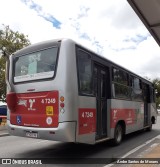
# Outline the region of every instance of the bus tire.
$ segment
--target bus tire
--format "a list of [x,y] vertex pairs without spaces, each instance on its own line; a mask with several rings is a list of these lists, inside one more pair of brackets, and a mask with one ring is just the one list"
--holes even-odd
[[114,132],[114,137],[112,141],[113,145],[115,146],[119,145],[122,141],[123,135],[123,129],[121,124],[117,124]]

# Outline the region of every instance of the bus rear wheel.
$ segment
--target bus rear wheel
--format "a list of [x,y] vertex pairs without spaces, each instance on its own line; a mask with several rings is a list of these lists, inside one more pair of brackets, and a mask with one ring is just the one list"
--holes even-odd
[[121,125],[122,124],[117,124],[114,132],[114,137],[112,142],[114,146],[115,144],[115,146],[120,144],[122,142],[123,134],[123,129]]

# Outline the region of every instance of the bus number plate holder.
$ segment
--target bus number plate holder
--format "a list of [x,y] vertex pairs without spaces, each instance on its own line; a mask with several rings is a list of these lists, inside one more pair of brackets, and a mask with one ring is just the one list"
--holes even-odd
[[39,133],[35,132],[26,131],[26,137],[35,138],[39,137],[38,136],[38,134]]

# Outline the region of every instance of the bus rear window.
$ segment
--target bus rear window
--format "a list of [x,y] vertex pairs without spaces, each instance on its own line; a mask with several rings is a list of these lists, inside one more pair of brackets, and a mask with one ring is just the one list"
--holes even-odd
[[56,65],[58,53],[58,48],[56,47],[52,48],[51,48],[39,51],[29,54],[17,57],[14,58],[14,81],[15,83],[41,79],[51,78],[54,76],[55,72]]

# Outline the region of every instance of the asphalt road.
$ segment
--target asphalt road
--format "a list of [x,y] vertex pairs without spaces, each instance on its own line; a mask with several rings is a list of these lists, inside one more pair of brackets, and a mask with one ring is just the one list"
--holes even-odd
[[[95,145],[76,144],[72,143],[65,143],[50,141],[41,140],[26,138],[12,136],[8,136],[0,137],[0,157],[3,158],[37,158],[51,158],[55,159],[60,158],[71,158],[71,159],[75,158],[117,158],[121,157],[127,153],[131,150],[143,144],[154,137],[160,134],[160,117],[158,117],[158,123],[155,125],[153,125],[153,130],[150,132],[137,132],[126,136],[121,145],[114,147],[111,146],[109,141]],[[86,166],[86,165],[83,164],[79,165],[80,161],[79,159],[76,161],[77,165],[74,164],[73,166]],[[66,164],[57,164],[53,165],[53,163],[52,166],[70,166],[72,165]],[[104,166],[105,164],[94,165],[88,164],[87,166],[100,166]],[[40,165],[46,167],[51,165]],[[62,159],[62,163],[63,163],[63,159]],[[5,166],[7,165],[2,165]]]

